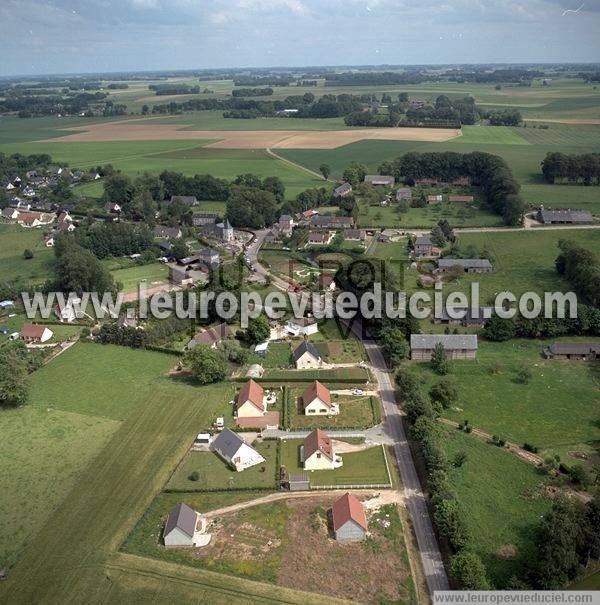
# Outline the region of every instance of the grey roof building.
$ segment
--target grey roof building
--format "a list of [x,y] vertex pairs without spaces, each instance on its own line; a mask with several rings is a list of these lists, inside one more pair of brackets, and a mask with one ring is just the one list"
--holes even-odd
[[481,273],[486,272],[492,272],[492,265],[488,259],[459,259],[445,258],[438,261],[438,269],[442,272],[446,271],[456,266],[460,266],[467,272]]
[[393,186],[395,183],[395,177],[387,175],[365,175],[364,182],[374,186]]
[[293,358],[295,362],[299,360],[305,353],[308,353],[316,359],[320,359],[321,357],[317,349],[311,343],[307,341],[303,341],[293,352]]
[[409,200],[413,199],[412,198],[412,191],[411,189],[407,187],[408,188],[399,188],[396,192],[396,200],[399,201],[404,199]]
[[214,449],[226,457],[230,459],[235,455],[244,442],[236,433],[225,427],[219,434],[213,443]]
[[343,197],[351,193],[352,191],[352,186],[348,183],[343,183],[334,189],[333,193],[334,197]]
[[478,340],[476,335],[464,335],[412,334],[410,339],[411,351],[411,358],[415,360],[430,360],[437,345],[441,343],[448,358],[451,359],[475,359],[478,347]]
[[194,206],[199,202],[195,196],[186,196],[180,195],[178,196],[171,196],[170,203],[178,202],[183,204],[187,206]]
[[556,210],[547,210],[542,207],[537,214],[538,221],[545,224],[589,224],[594,222],[593,218],[590,212],[579,210],[564,209]]
[[164,528],[163,537],[165,546],[192,546],[198,520],[198,514],[194,510],[184,503],[179,503],[169,514]]
[[600,359],[600,342],[595,343],[554,343],[544,350],[544,357],[552,359],[590,360]]

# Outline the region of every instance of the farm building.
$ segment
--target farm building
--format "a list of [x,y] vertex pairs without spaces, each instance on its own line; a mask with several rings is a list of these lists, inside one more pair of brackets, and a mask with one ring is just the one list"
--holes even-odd
[[339,408],[338,403],[332,403],[330,391],[323,384],[318,381],[314,381],[302,394],[302,404],[305,415],[335,415],[339,414]]
[[426,199],[428,205],[429,204],[437,204],[443,202],[443,195],[439,194],[434,194],[436,195],[428,195]]
[[329,244],[332,238],[332,235],[328,233],[314,232],[310,232],[308,238],[308,245],[325,245]]
[[360,241],[364,242],[366,239],[366,231],[359,229],[346,229],[344,232],[344,241]]
[[264,388],[250,378],[244,385],[240,391],[236,403],[237,418],[248,417],[254,417],[262,415],[266,412],[267,407],[264,398]]
[[228,428],[224,428],[213,442],[212,447],[215,452],[238,472],[239,472],[266,461],[254,448],[244,442],[242,438]]
[[348,183],[343,183],[334,189],[333,194],[334,197],[344,197],[352,193],[353,190],[351,185]]
[[171,196],[169,203],[179,203],[185,205],[189,207],[194,206],[198,204],[198,199],[194,196],[173,195],[175,196]]
[[314,215],[311,219],[311,226],[315,228],[326,229],[333,229],[352,228],[354,225],[354,220],[352,217],[338,216],[328,216]]
[[432,252],[432,243],[431,239],[427,236],[420,236],[415,239],[414,246],[414,257],[426,257],[431,256]]
[[218,217],[216,213],[206,212],[196,212],[192,214],[192,225],[195,227],[201,227],[205,225],[214,224],[216,223]]
[[365,511],[363,505],[356,497],[349,493],[346,493],[333,504],[331,513],[333,530],[336,540],[343,542],[356,541],[363,540],[366,536],[368,530],[368,526]]
[[447,335],[425,334],[412,334],[410,339],[411,351],[411,359],[416,360],[431,360],[434,350],[438,344],[442,344],[446,354],[449,359],[475,359],[477,354],[478,342],[476,335]]
[[305,438],[301,451],[301,459],[305,470],[330,470],[341,467],[343,463],[340,456],[336,455],[332,440],[322,429],[315,429]]
[[293,351],[293,358],[297,369],[315,369],[321,367],[322,363],[322,359],[316,348],[311,343],[304,341]]
[[207,523],[206,518],[202,516],[184,503],[181,503],[172,509],[167,518],[163,533],[163,540],[166,547],[199,547],[207,545],[210,541],[211,535],[206,533]]
[[473,204],[475,198],[471,195],[450,195],[448,199],[450,203],[464,204],[469,205]]
[[592,215],[586,211],[566,209],[568,210],[546,210],[542,207],[538,210],[537,219],[540,223],[547,224],[590,224],[594,222]]
[[489,260],[487,259],[459,259],[446,258],[438,260],[438,271],[443,273],[452,269],[457,266],[461,267],[467,273],[487,273],[492,272],[493,268]]
[[543,351],[545,357],[549,359],[570,360],[596,360],[600,359],[600,342],[596,343],[554,343]]
[[399,188],[396,192],[396,199],[397,201],[406,200],[411,200],[412,198],[412,190],[408,187],[404,187],[406,188]]
[[300,318],[292,318],[288,320],[285,327],[286,331],[294,336],[308,336],[317,333],[319,329],[317,320],[313,317],[302,317]]
[[34,324],[25,324],[20,331],[20,337],[24,342],[31,343],[45,343],[53,337],[53,332],[46,326]]
[[393,187],[395,183],[395,177],[387,175],[365,175],[364,182],[373,186],[378,186]]
[[232,335],[230,328],[226,323],[222,323],[217,326],[209,328],[195,335],[193,339],[187,344],[187,348],[190,349],[201,344],[210,346],[211,348],[215,348],[224,340],[231,337]]
[[452,317],[449,313],[450,309],[443,308],[439,317],[433,317],[434,324],[461,325],[465,327],[483,327],[487,321],[494,313],[494,307],[456,307],[452,309]]

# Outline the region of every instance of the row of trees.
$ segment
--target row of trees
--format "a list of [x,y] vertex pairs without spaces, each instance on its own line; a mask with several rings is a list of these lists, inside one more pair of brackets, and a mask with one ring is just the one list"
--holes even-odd
[[487,112],[482,114],[483,117],[489,120],[490,125],[495,126],[519,126],[523,120],[522,115],[519,110],[512,108],[506,108],[508,109]]
[[434,178],[444,181],[450,181],[462,177],[469,177],[473,185],[480,186],[487,204],[492,211],[502,216],[506,225],[517,225],[521,223],[526,206],[519,194],[520,186],[505,161],[501,157],[483,152],[475,152],[464,154],[453,152],[433,152],[425,153],[409,152],[393,161],[381,163],[378,173],[396,176],[396,180],[411,184],[417,179],[426,178]]
[[552,183],[559,181],[576,183],[581,180],[586,186],[595,183],[600,185],[600,153],[576,154],[566,154],[559,152],[549,152],[542,162],[541,167],[544,178],[547,182]]
[[598,258],[592,251],[585,248],[570,240],[561,240],[559,243],[560,255],[556,258],[555,265],[558,273],[563,276],[569,281],[576,293],[596,307],[600,306],[600,262]]
[[271,96],[273,93],[273,89],[269,87],[264,88],[243,88],[235,89],[231,92],[233,97],[248,97],[267,96]]

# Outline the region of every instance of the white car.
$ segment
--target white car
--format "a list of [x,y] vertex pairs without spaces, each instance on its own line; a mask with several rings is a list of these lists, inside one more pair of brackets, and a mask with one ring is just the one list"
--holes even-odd
[[356,388],[352,390],[352,394],[356,396],[362,396],[364,395],[364,391],[361,389]]

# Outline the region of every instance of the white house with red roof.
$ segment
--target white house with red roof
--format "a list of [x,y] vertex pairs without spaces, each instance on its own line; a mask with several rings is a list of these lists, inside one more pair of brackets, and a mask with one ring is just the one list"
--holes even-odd
[[343,463],[341,456],[336,455],[333,442],[329,436],[321,429],[314,429],[305,439],[301,451],[301,459],[303,463],[304,470],[332,470],[341,467]]
[[302,404],[305,415],[309,415],[313,416],[320,415],[339,415],[339,405],[332,402],[330,391],[323,384],[318,381],[314,381],[304,392],[302,396]]

